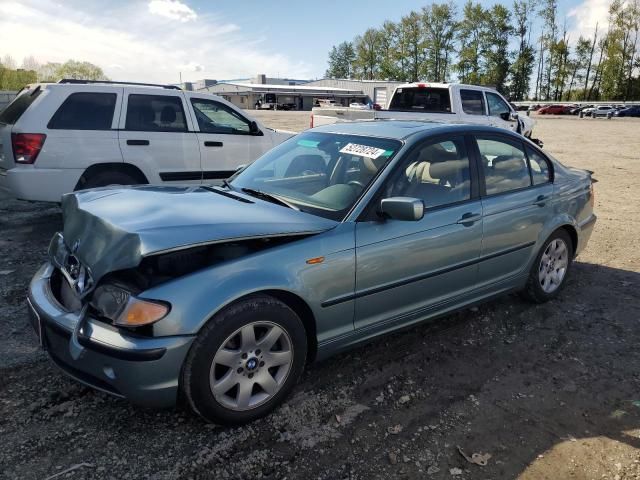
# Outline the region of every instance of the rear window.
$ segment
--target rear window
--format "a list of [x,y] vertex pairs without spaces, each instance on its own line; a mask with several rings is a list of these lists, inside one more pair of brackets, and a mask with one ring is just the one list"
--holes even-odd
[[80,130],[110,130],[112,125],[113,118],[117,97],[116,93],[106,93],[81,92],[71,94],[58,109],[49,122],[46,128],[53,129]]
[[22,115],[41,93],[42,89],[38,86],[33,89],[26,90],[18,95],[5,109],[0,112],[0,123],[12,125],[15,124]]
[[473,115],[485,115],[484,97],[482,91],[476,90],[472,90],[462,89],[460,91],[462,106],[463,111],[468,114]]
[[440,113],[451,113],[450,96],[448,88],[410,87],[406,88],[398,88],[392,98],[389,110],[404,111],[414,111]]
[[129,96],[126,119],[126,130],[143,131],[184,132],[188,130],[181,98],[176,96],[131,94]]

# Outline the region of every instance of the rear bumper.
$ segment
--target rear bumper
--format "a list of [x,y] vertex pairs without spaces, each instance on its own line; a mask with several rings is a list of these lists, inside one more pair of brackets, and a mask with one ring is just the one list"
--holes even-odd
[[181,367],[193,340],[193,336],[141,337],[124,333],[119,329],[92,318],[86,320],[78,335],[78,340],[83,349],[79,357],[74,359],[70,350],[72,333],[79,319],[77,312],[68,312],[57,302],[49,284],[54,267],[47,262],[34,276],[29,287],[28,300],[33,327],[41,334],[41,342],[52,360],[67,375],[88,386],[131,401],[140,405],[154,407],[169,407],[176,403]]
[[49,169],[26,166],[18,166],[4,171],[5,175],[0,174],[0,186],[3,186],[19,199],[33,201],[60,202],[62,194],[73,192],[83,172],[83,169]]

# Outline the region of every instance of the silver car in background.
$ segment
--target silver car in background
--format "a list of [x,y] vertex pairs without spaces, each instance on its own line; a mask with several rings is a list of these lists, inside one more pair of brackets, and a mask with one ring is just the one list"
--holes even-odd
[[308,362],[320,360],[370,338],[517,290],[535,302],[545,302],[561,292],[575,256],[585,247],[595,224],[592,173],[565,167],[522,136],[491,127],[400,121],[381,121],[336,124],[306,131],[276,147],[221,186],[153,186],[111,187],[77,192],[63,197],[64,230],[51,241],[48,262],[34,275],[28,297],[33,325],[51,358],[65,373],[92,387],[143,405],[167,407],[182,394],[194,411],[209,421],[236,425],[265,415],[286,398]]

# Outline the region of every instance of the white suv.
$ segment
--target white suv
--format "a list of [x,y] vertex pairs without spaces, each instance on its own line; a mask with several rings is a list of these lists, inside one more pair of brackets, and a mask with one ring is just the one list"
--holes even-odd
[[64,80],[54,84],[38,84],[25,88],[0,114],[0,186],[10,189],[18,198],[26,200],[59,202],[62,194],[80,189],[116,184],[202,183],[229,177],[240,166],[251,162],[273,147],[294,134],[265,127],[232,104],[217,96],[180,90],[176,87],[110,82],[93,82]]

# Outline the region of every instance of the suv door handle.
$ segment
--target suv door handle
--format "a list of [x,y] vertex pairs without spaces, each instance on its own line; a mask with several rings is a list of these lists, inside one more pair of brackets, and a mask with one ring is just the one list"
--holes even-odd
[[541,207],[545,205],[549,197],[545,195],[539,195],[534,203],[534,205],[540,206]]
[[146,146],[150,145],[150,144],[149,140],[143,140],[129,139],[126,141],[127,145],[134,146]]
[[217,141],[205,141],[204,144],[205,147],[223,147],[223,142]]
[[483,215],[475,213],[469,212],[462,215],[462,217],[455,223],[461,224],[465,226],[469,226],[478,221],[481,220],[482,216]]

